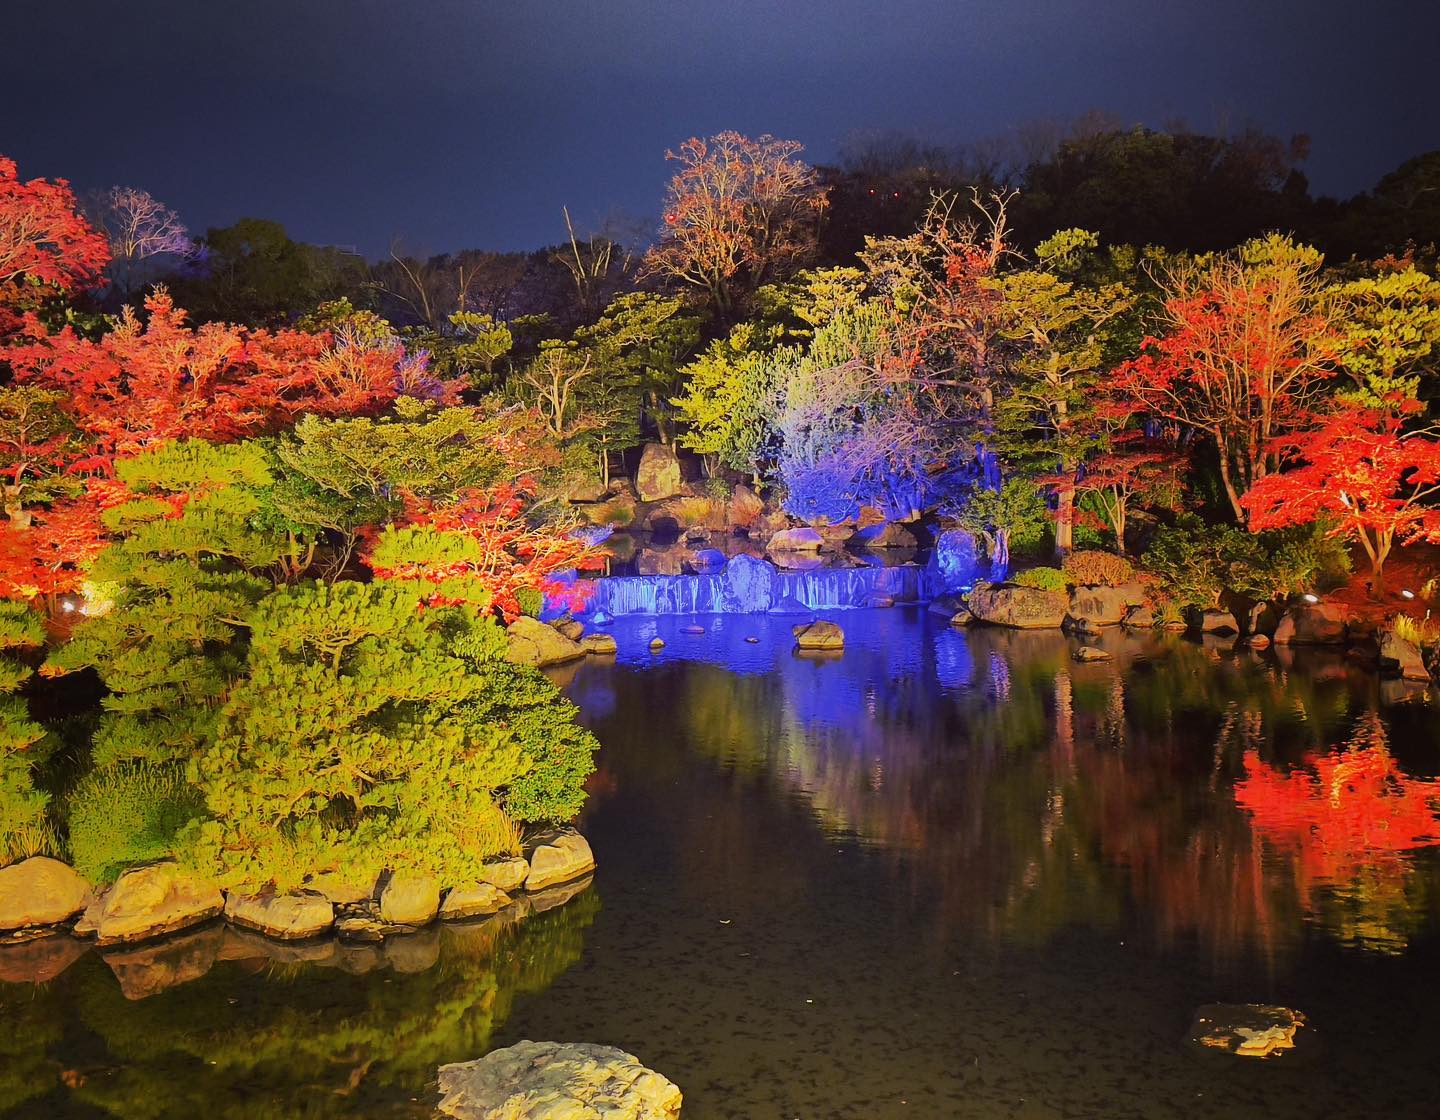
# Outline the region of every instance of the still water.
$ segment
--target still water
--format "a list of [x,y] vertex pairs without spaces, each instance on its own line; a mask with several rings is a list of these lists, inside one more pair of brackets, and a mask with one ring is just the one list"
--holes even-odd
[[[434,1067],[525,1038],[616,1043],[682,1086],[686,1118],[1268,1119],[1440,1117],[1440,825],[1440,721],[1433,696],[1382,683],[1324,652],[1255,654],[1163,636],[1105,635],[1113,662],[1077,666],[1062,635],[951,629],[915,608],[837,613],[848,637],[845,654],[810,658],[790,652],[789,620],[764,615],[617,619],[618,662],[584,662],[562,679],[604,745],[583,824],[600,864],[591,887],[544,914],[435,929],[382,950],[315,947],[296,961],[218,928],[144,958],[52,960],[41,984],[19,980],[36,961],[0,958],[0,1115],[19,1117],[414,1117],[431,1115]],[[1308,1016],[1299,1050],[1265,1062],[1198,1053],[1183,1043],[1196,1006],[1216,1002],[1281,1003]]]

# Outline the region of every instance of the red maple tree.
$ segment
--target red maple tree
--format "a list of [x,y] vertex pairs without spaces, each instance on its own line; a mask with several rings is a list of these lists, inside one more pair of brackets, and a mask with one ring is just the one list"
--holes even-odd
[[1243,498],[1251,529],[1263,530],[1327,519],[1333,524],[1331,534],[1360,542],[1369,558],[1377,590],[1393,545],[1423,540],[1440,542],[1440,510],[1428,503],[1440,496],[1440,441],[1433,431],[1404,432],[1402,419],[1385,410],[1354,405],[1343,406],[1328,416],[1320,427],[1279,440],[1274,447],[1293,466],[1260,479]]
[[20,179],[15,161],[0,155],[0,338],[14,330],[21,322],[21,312],[35,305],[45,293],[62,294],[97,282],[110,257],[106,237],[93,229],[80,215],[75,197],[66,180]]

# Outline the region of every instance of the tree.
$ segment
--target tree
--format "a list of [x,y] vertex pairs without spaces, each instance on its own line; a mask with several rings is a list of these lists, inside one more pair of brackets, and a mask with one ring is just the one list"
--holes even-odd
[[1354,385],[1341,393],[1346,399],[1374,407],[1395,407],[1415,398],[1433,399],[1440,394],[1440,380],[1435,376],[1434,357],[1440,350],[1440,281],[1412,267],[1353,280],[1335,287],[1334,293],[1339,305],[1337,358]]
[[91,227],[79,213],[74,194],[65,180],[20,180],[15,162],[0,155],[0,339],[18,326],[20,313],[36,306],[41,299],[54,294],[63,295],[95,284],[108,260],[105,237]]
[[579,810],[596,741],[574,723],[575,708],[535,670],[504,664],[505,637],[494,621],[459,607],[422,610],[423,587],[383,580],[304,586],[271,594],[254,616],[247,674],[224,708],[215,741],[195,759],[190,773],[205,795],[210,817],[191,826],[192,857],[227,887],[251,891],[294,888],[310,874],[336,870],[361,878],[384,869],[437,876],[445,883],[475,882],[484,859],[518,850],[518,821],[567,819]]
[[1117,392],[1130,394],[1138,409],[1205,434],[1215,443],[1222,482],[1237,520],[1244,525],[1248,515],[1241,496],[1280,464],[1276,440],[1306,424],[1318,395],[1334,375],[1337,349],[1333,318],[1319,280],[1320,254],[1276,235],[1244,244],[1236,253],[1176,265],[1162,278],[1163,300],[1158,316],[1161,334],[1146,339],[1142,355],[1119,366],[1113,383]]
[[1107,325],[1130,307],[1133,297],[1123,284],[1106,284],[1094,289],[1063,278],[1052,269],[1053,258],[1093,250],[1098,243],[1093,234],[1076,230],[1058,234],[1040,247],[1041,267],[1006,274],[994,281],[1002,298],[998,312],[999,336],[1011,343],[1001,394],[992,409],[997,448],[1010,463],[1045,475],[1055,496],[1055,553],[1062,558],[1073,548],[1074,506],[1077,480],[1087,455],[1097,448],[1090,423],[1101,395],[1100,372],[1105,358]]
[[197,246],[177,213],[164,205],[143,189],[114,186],[93,196],[88,209],[95,227],[104,233],[108,241],[110,257],[107,273],[110,283],[122,302],[126,301],[145,284],[158,278],[160,269],[194,258]]
[[1440,541],[1440,510],[1428,503],[1440,496],[1440,440],[1434,431],[1404,432],[1402,419],[1385,410],[1353,405],[1340,407],[1316,429],[1295,434],[1281,441],[1277,448],[1290,468],[1260,479],[1243,498],[1252,531],[1283,527],[1327,518],[1333,522],[1332,535],[1358,541],[1369,558],[1376,592],[1380,590],[1384,565],[1394,545],[1417,541]]
[[592,235],[582,241],[577,235],[567,207],[562,209],[567,235],[567,243],[560,249],[552,252],[552,258],[565,268],[574,283],[577,309],[583,320],[590,320],[608,294],[632,279],[634,270],[633,251],[605,232]]
[[59,476],[78,448],[75,426],[64,411],[65,394],[29,385],[0,387],[0,472],[3,476],[3,515],[21,529],[30,521],[25,507],[39,500],[65,493],[69,488]]
[[1172,446],[1161,440],[1148,438],[1141,429],[1130,429],[1108,435],[1108,447],[1087,458],[1078,478],[1067,478],[1078,499],[1089,497],[1098,508],[1105,525],[1115,538],[1116,551],[1126,553],[1126,532],[1133,503],[1171,502],[1180,493],[1183,458]]
[[738,324],[723,338],[716,340],[683,370],[684,392],[671,402],[684,426],[679,443],[736,471],[744,472],[758,480],[770,453],[774,434],[771,426],[774,380],[770,348],[755,344],[760,330],[752,323]]
[[995,577],[1002,578],[1010,563],[1012,543],[1034,543],[1040,539],[1048,522],[1047,510],[1042,496],[1033,482],[1022,477],[1011,477],[999,488],[975,487],[963,501],[948,506],[945,511],[961,528],[981,538],[985,543]]
[[706,139],[692,138],[666,156],[681,166],[667,188],[660,239],[646,255],[644,272],[698,291],[722,320],[732,318],[745,295],[807,262],[815,249],[825,198],[812,169],[796,158],[804,146],[765,135],[753,139],[729,130]]

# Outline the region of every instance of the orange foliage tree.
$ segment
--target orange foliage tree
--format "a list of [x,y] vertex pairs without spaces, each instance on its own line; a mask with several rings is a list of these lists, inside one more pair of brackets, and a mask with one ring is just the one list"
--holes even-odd
[[1330,312],[1326,310],[1319,275],[1320,258],[1280,237],[1244,245],[1235,254],[1180,266],[1163,279],[1159,334],[1144,340],[1142,355],[1117,367],[1113,389],[1131,395],[1138,409],[1208,435],[1216,445],[1222,481],[1238,521],[1247,523],[1243,494],[1280,464],[1275,440],[1308,424],[1316,398],[1335,371],[1333,361],[1339,347]]
[[1280,440],[1277,447],[1295,466],[1260,479],[1243,498],[1252,529],[1261,530],[1311,522],[1322,518],[1334,525],[1331,534],[1360,542],[1369,558],[1377,589],[1393,545],[1422,540],[1440,541],[1440,510],[1426,504],[1440,496],[1440,441],[1433,432],[1403,432],[1403,421],[1387,409],[1353,405],[1336,409],[1319,428]]
[[753,139],[730,130],[706,139],[691,138],[666,156],[681,165],[669,185],[664,203],[662,235],[646,256],[645,271],[701,291],[721,317],[732,316],[742,295],[810,260],[817,245],[819,219],[827,200],[812,168],[797,158],[803,145],[765,135]]
[[105,236],[91,228],[78,211],[76,199],[66,180],[20,179],[14,160],[0,156],[0,339],[20,325],[20,312],[35,305],[46,294],[63,294],[95,283],[110,258]]

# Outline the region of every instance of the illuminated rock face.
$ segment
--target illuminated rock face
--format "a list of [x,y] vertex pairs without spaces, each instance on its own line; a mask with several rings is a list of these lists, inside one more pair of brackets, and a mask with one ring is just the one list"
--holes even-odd
[[637,470],[635,482],[636,491],[641,501],[648,502],[664,500],[680,493],[682,482],[680,466],[673,448],[657,443],[645,444]]
[[952,529],[941,534],[936,541],[934,550],[927,568],[927,580],[933,583],[934,593],[951,592],[970,588],[979,577],[982,565],[981,553],[974,535],[964,530]]
[[1019,629],[1043,629],[1060,627],[1066,615],[1070,600],[1065,593],[1009,584],[976,586],[967,600],[967,605],[976,618],[985,623]]
[[683,1100],[680,1089],[661,1075],[642,1066],[636,1057],[614,1047],[593,1044],[522,1041],[511,1047],[496,1050],[476,1061],[440,1066],[439,1087],[444,1096],[439,1106],[441,1114],[463,1120],[582,1120],[603,1117],[607,1120],[677,1120]]
[[122,875],[106,895],[95,932],[100,945],[138,941],[184,929],[215,917],[223,911],[224,899],[216,887],[182,872],[174,863],[163,862],[131,870]]
[[1338,608],[1325,604],[1312,604],[1289,608],[1281,618],[1273,636],[1274,642],[1279,645],[1294,644],[1343,644],[1347,637],[1347,626],[1344,616]]
[[65,863],[48,857],[35,856],[0,870],[0,932],[63,922],[84,910],[90,891],[89,884]]

